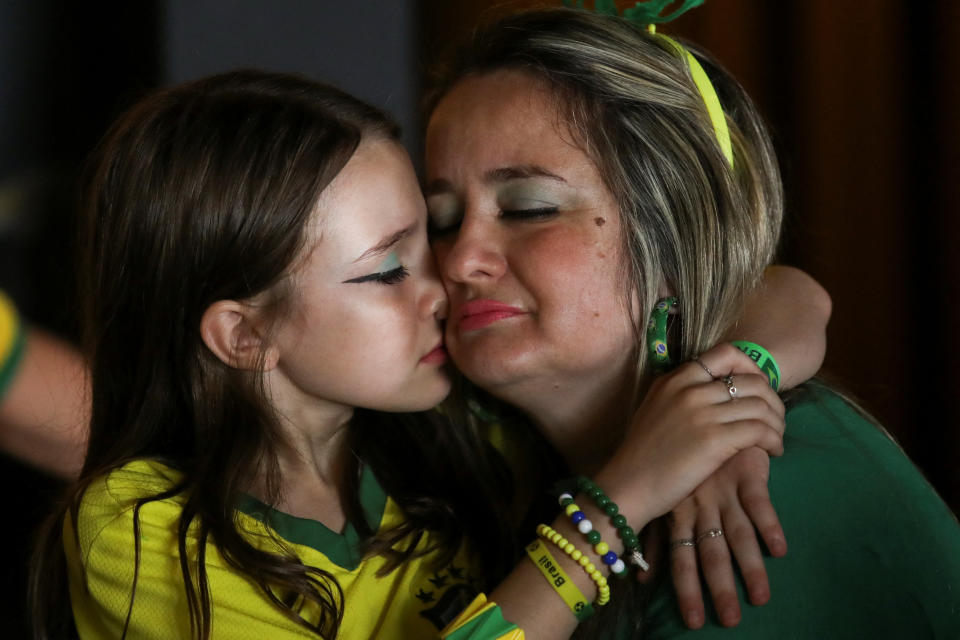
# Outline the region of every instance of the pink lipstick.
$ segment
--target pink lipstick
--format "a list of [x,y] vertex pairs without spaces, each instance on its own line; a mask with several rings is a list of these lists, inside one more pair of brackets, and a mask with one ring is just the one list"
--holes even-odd
[[420,362],[426,364],[442,364],[446,362],[448,358],[446,350],[442,342],[440,342],[436,347],[427,354],[421,358]]
[[471,331],[479,329],[504,319],[524,314],[523,310],[495,300],[485,299],[468,301],[457,309],[458,322],[457,326],[460,331]]

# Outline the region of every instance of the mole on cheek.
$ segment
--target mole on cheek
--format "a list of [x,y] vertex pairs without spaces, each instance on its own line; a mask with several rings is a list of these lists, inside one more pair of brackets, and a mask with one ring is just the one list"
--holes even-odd
[[605,224],[606,220],[602,217],[596,217],[594,220],[596,226],[601,227]]

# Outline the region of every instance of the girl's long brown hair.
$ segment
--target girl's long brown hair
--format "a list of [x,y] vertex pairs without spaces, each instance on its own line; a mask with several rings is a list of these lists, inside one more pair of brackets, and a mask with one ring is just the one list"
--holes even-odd
[[[183,480],[165,492],[137,500],[133,506],[135,534],[142,506],[153,501],[181,495],[183,504],[178,533],[180,564],[194,638],[210,637],[212,601],[203,556],[212,539],[227,562],[259,584],[264,597],[293,620],[321,637],[335,637],[344,610],[343,593],[333,576],[286,553],[270,553],[251,546],[235,527],[235,507],[251,476],[266,474],[271,503],[276,504],[281,484],[277,456],[277,420],[257,374],[228,368],[205,347],[198,332],[203,312],[216,300],[262,298],[269,318],[281,317],[294,293],[286,277],[303,244],[305,226],[324,188],[342,169],[364,137],[397,138],[397,128],[385,114],[336,89],[295,76],[240,70],[156,92],[139,103],[113,126],[94,154],[82,193],[80,278],[86,351],[90,365],[93,403],[88,454],[80,477],[40,538],[31,573],[31,604],[36,638],[59,638],[73,635],[63,545],[79,544],[62,536],[65,516],[76,523],[83,494],[92,482],[136,458],[154,458],[181,471]],[[354,456],[348,477],[358,477],[360,464],[367,463],[409,516],[402,528],[376,534],[377,523],[365,522],[356,491],[346,490],[348,519],[366,536],[369,549],[385,553],[400,538],[437,530],[440,550],[452,555],[467,530],[476,537],[505,535],[492,512],[500,487],[479,440],[470,431],[455,431],[435,416],[390,417],[360,411],[352,424]],[[322,612],[318,623],[310,624],[288,602],[311,602]],[[196,558],[187,549],[188,528],[198,541]],[[137,593],[134,577],[127,622]],[[446,448],[445,456],[433,456],[435,446]],[[491,567],[502,566],[503,560],[490,556]],[[393,556],[391,567],[407,558]]]

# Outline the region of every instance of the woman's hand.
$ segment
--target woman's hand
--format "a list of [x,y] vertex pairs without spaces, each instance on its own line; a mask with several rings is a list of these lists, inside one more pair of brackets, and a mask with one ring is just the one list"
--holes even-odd
[[[689,628],[700,628],[705,619],[698,562],[708,586],[721,624],[734,627],[740,621],[740,608],[734,582],[734,574],[730,551],[736,559],[745,583],[749,600],[753,605],[764,605],[770,598],[770,589],[757,536],[758,531],[771,554],[778,558],[786,553],[785,537],[767,490],[769,474],[769,456],[760,448],[749,448],[735,455],[673,510],[668,518],[670,537],[670,564],[679,608]],[[730,352],[734,374],[756,372],[756,366],[749,359]],[[723,531],[723,536],[698,538],[706,531]],[[725,375],[728,370],[714,371],[714,375]]]
[[[621,446],[613,457],[595,477],[597,484],[608,488],[608,494],[617,502],[628,519],[640,526],[671,510],[728,460],[743,450],[758,447],[771,455],[781,455],[784,409],[783,404],[750,360],[731,345],[722,345],[700,355],[700,362],[690,362],[659,378],[652,384],[636,414]],[[704,367],[723,376],[743,365],[744,359],[753,367],[751,373],[735,374],[730,384],[706,374]]]
[[704,538],[693,546],[672,544],[670,550],[670,565],[679,608],[687,626],[696,629],[704,623],[705,617],[698,563],[706,581],[721,624],[728,627],[738,625],[740,618],[740,606],[734,582],[734,574],[730,550],[736,559],[745,583],[749,601],[754,605],[765,605],[770,596],[770,589],[757,536],[757,530],[773,557],[786,554],[785,536],[768,494],[769,456],[762,450],[755,447],[740,452],[726,463],[672,511],[668,518],[671,541],[696,540],[699,533],[718,529],[724,532],[722,537]]

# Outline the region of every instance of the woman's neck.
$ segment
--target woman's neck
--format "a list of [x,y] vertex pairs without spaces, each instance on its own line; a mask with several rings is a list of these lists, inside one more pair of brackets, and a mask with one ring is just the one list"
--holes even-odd
[[636,391],[632,374],[633,362],[628,362],[622,367],[612,367],[608,375],[597,375],[563,381],[553,380],[540,380],[506,389],[492,390],[495,396],[510,403],[525,413],[562,456],[571,470],[587,475],[591,474],[604,464],[620,443],[635,409]]

